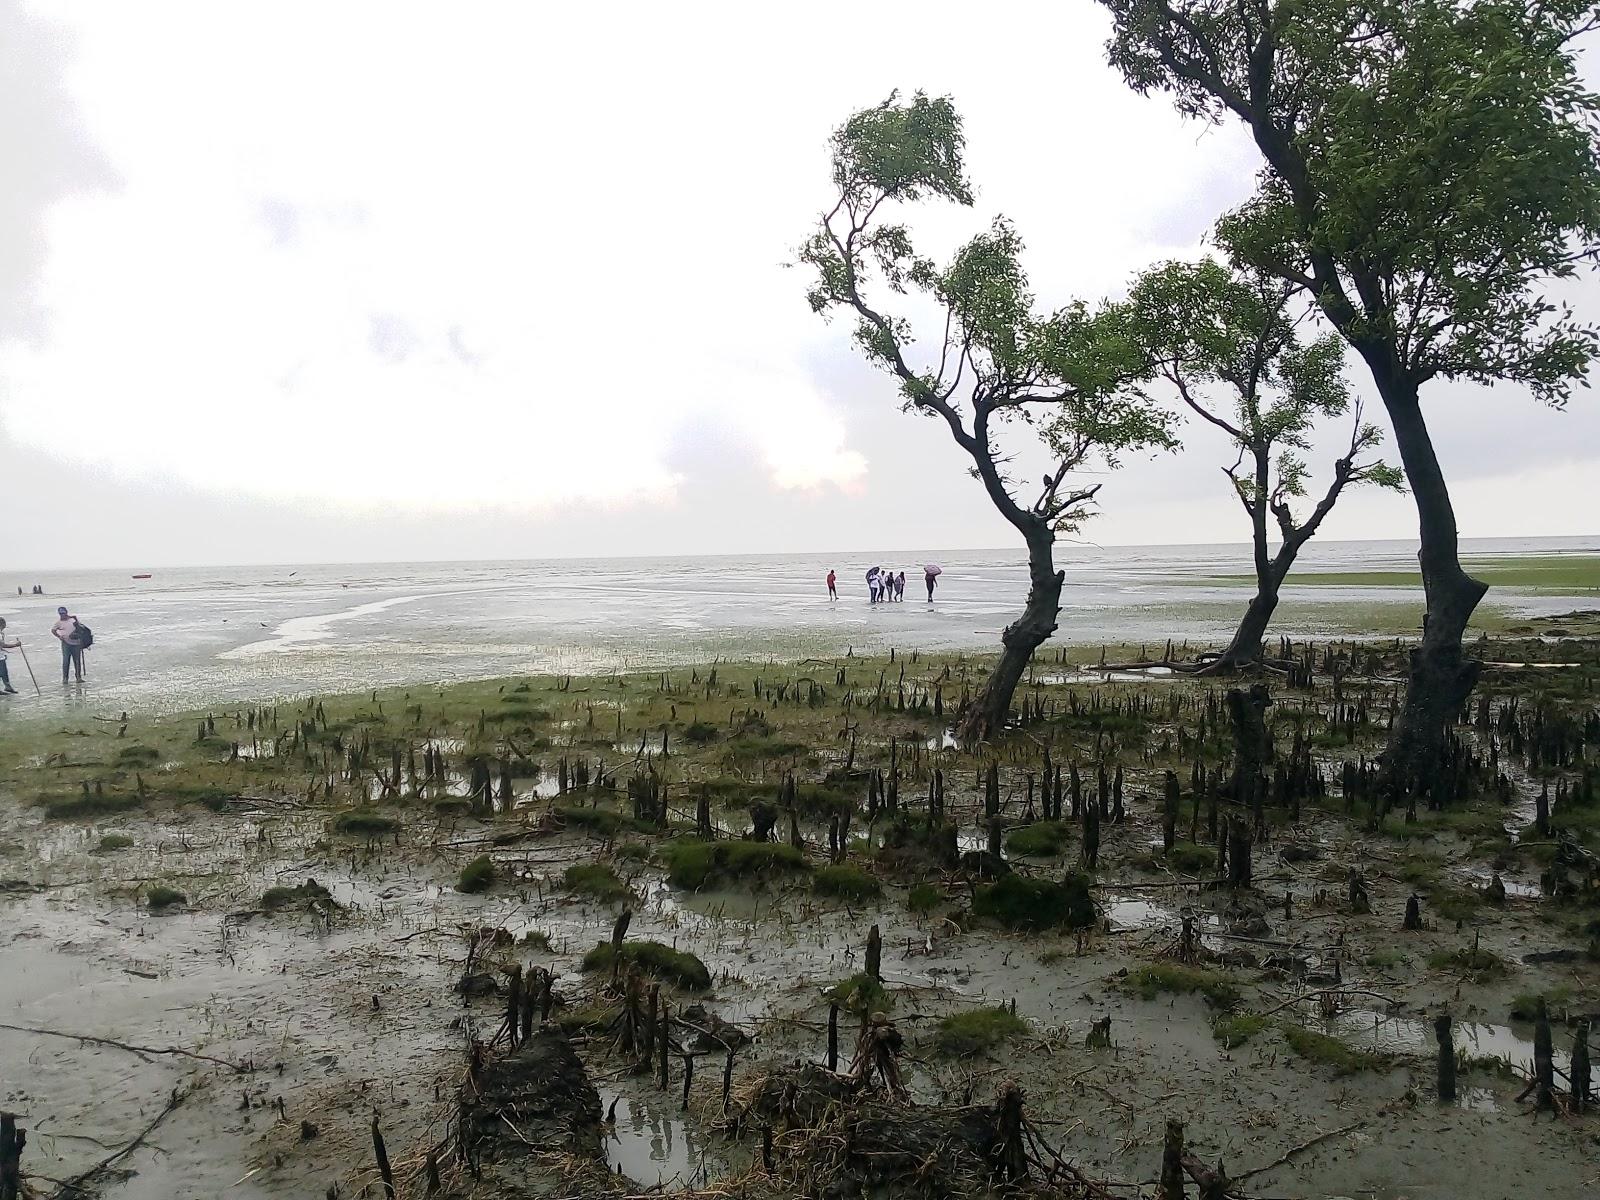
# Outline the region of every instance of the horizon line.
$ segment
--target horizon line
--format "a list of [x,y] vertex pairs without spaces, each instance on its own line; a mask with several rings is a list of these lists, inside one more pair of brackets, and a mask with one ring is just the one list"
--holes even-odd
[[[917,552],[905,549],[847,550],[792,550],[654,554],[554,555],[538,557],[510,557],[431,559],[356,558],[317,560],[255,560],[150,564],[129,563],[113,565],[36,567],[16,570],[20,573],[58,572],[155,571],[289,567],[310,568],[340,566],[365,567],[389,565],[430,566],[643,560],[772,558],[787,554],[805,558],[836,555],[840,557],[905,556],[915,557],[919,554],[1026,553],[1022,547],[973,546],[947,547]],[[1100,543],[1067,540],[1057,545],[1086,547],[1098,551],[1251,547],[1250,541],[1151,542],[1147,543]],[[1565,541],[1593,539],[1600,544],[1600,533],[1461,537],[1461,543],[1496,541]],[[1317,545],[1384,544],[1402,546],[1418,546],[1417,538],[1350,538],[1318,540]],[[1600,545],[1574,548],[1600,550]]]

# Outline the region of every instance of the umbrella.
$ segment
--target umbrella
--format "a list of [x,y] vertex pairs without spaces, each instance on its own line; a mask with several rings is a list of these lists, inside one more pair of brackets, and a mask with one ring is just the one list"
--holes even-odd
[[870,579],[877,575],[881,574],[881,567],[874,566],[866,572],[866,577]]
[[924,569],[927,576],[937,576],[942,574],[942,567],[936,563],[926,563]]

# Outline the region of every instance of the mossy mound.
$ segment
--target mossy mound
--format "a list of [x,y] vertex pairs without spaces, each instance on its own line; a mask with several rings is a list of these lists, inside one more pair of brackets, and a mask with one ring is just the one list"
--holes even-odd
[[944,823],[930,829],[925,820],[915,819],[903,812],[896,815],[883,830],[882,842],[874,855],[879,862],[898,870],[953,869],[960,860],[958,830],[954,824]]
[[651,823],[638,820],[608,809],[570,806],[556,808],[555,813],[565,829],[584,830],[610,839],[623,831],[650,832],[655,829]]
[[1184,874],[1195,876],[1207,875],[1214,871],[1216,862],[1216,848],[1185,841],[1177,841],[1172,848],[1161,853],[1161,861],[1171,870]]
[[923,883],[912,886],[907,895],[907,905],[911,912],[928,913],[938,907],[944,897],[941,891],[935,884]]
[[1200,994],[1213,1006],[1224,1009],[1233,1007],[1240,998],[1237,986],[1227,975],[1207,968],[1164,962],[1143,965],[1130,972],[1124,980],[1124,987],[1147,1000],[1155,999],[1159,994]]
[[1216,1017],[1212,1023],[1213,1037],[1227,1050],[1235,1049],[1247,1043],[1269,1025],[1267,1018],[1253,1014],[1242,1014],[1230,1015],[1224,1014]]
[[1006,838],[1006,849],[1013,855],[1036,857],[1054,857],[1059,855],[1071,844],[1072,828],[1064,822],[1049,820],[1023,826],[1011,831]]
[[836,864],[817,869],[813,877],[813,889],[817,894],[860,902],[881,896],[882,886],[876,877],[861,869],[847,864]]
[[971,909],[976,916],[995,920],[1011,930],[1033,930],[1059,928],[1076,929],[1092,926],[1098,918],[1090,891],[1091,883],[1089,876],[1074,872],[1059,882],[1026,878],[1015,874],[1004,876],[991,885],[977,888]]
[[1440,950],[1430,955],[1426,961],[1432,969],[1458,974],[1474,982],[1481,983],[1497,978],[1507,973],[1508,967],[1504,960],[1490,951],[1475,947],[1466,947],[1453,951]]
[[1283,1036],[1291,1051],[1302,1059],[1331,1067],[1336,1075],[1346,1075],[1369,1070],[1384,1070],[1395,1064],[1393,1056],[1381,1053],[1357,1050],[1337,1038],[1296,1024],[1285,1022],[1281,1027]]
[[146,894],[147,905],[151,911],[159,911],[187,904],[187,898],[184,893],[176,889],[162,885],[153,885],[148,890]]
[[455,890],[467,894],[480,893],[488,889],[495,881],[495,867],[489,856],[479,856],[464,866],[460,872]]
[[863,971],[834,983],[824,991],[824,995],[829,1001],[850,1012],[858,1014],[887,1013],[892,1007],[894,1001],[881,982]]
[[279,885],[266,889],[261,898],[261,907],[271,913],[288,909],[308,909],[314,906],[327,907],[337,907],[330,892],[314,879],[308,879],[303,883],[293,887]]
[[809,870],[809,864],[800,850],[786,844],[742,841],[707,842],[694,839],[681,839],[666,843],[661,850],[670,881],[677,886],[697,890],[720,882],[763,880]]
[[136,794],[84,794],[75,796],[40,796],[36,802],[42,808],[48,818],[56,820],[78,820],[119,814],[142,808],[145,801]]
[[986,1052],[1006,1041],[1024,1034],[1028,1031],[1027,1022],[1003,1006],[981,1009],[946,1016],[939,1024],[936,1036],[937,1045],[941,1052],[953,1055],[965,1055]]
[[333,828],[336,833],[373,839],[398,833],[399,823],[396,818],[368,810],[358,809],[340,814],[334,821]]
[[627,898],[631,891],[610,866],[603,864],[585,863],[569,866],[563,874],[563,884],[568,890],[603,901],[614,901]]
[[134,845],[133,839],[127,835],[117,834],[107,834],[102,836],[96,848],[95,853],[105,853],[118,851],[130,848]]
[[[689,990],[705,990],[711,986],[710,974],[703,962],[693,954],[676,950],[660,942],[642,940],[623,942],[619,955],[624,964],[638,967],[642,971],[657,978],[677,984]],[[584,956],[581,967],[585,971],[610,970],[618,956],[609,942],[601,942]]]

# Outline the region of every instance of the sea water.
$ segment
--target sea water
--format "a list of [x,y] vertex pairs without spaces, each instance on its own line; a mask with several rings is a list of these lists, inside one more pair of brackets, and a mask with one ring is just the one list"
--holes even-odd
[[[0,723],[84,704],[96,712],[171,710],[218,703],[520,674],[642,670],[721,659],[835,657],[852,651],[990,649],[1026,600],[1026,561],[1019,550],[860,554],[280,566],[32,572],[0,568],[0,612],[21,639],[46,698],[34,699],[22,656],[11,651],[11,676],[23,694],[0,703]],[[1225,640],[1248,599],[1249,589],[1222,577],[1250,572],[1249,548],[1239,545],[1105,548],[1062,542],[1056,558],[1066,577],[1057,641],[1084,644]],[[1273,633],[1314,636],[1375,630],[1371,614],[1385,611],[1383,631],[1403,632],[1421,619],[1417,588],[1301,586],[1280,609]],[[1414,570],[1414,547],[1403,542],[1312,542],[1296,571],[1313,585],[1316,571]],[[95,631],[84,691],[61,688],[59,650],[49,631],[57,603],[72,607]],[[1467,540],[1464,556],[1600,553],[1600,538]],[[1595,598],[1497,591],[1490,600],[1521,614],[1549,614],[1597,604]],[[864,573],[875,564],[907,575],[904,603],[869,605]],[[922,568],[931,561],[944,567],[933,603],[927,602]],[[840,599],[831,603],[823,580],[830,569],[838,571]],[[42,598],[25,593],[36,582],[46,588]]]

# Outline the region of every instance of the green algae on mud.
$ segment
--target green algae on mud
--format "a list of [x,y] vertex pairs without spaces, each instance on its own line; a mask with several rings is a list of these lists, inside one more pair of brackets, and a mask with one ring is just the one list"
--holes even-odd
[[711,987],[711,977],[705,964],[696,956],[655,941],[624,941],[619,949],[606,942],[599,943],[582,958],[582,969],[588,972],[609,971],[619,958],[622,963],[637,967],[646,973],[691,990],[702,991]]
[[[1528,557],[1519,556],[1464,559],[1462,565],[1469,574],[1492,587],[1511,588],[1555,594],[1579,595],[1600,590],[1600,556],[1574,554],[1554,556]],[[1283,585],[1286,591],[1311,587],[1377,587],[1421,589],[1421,572],[1411,570],[1327,571],[1300,570],[1289,575]],[[1255,586],[1255,576],[1241,573],[1212,576],[1210,582],[1234,586]]]
[[[1272,1192],[1356,1191],[1393,1162],[1384,1142],[1437,1148],[1446,1185],[1461,1185],[1449,1162],[1492,1133],[1546,1191],[1575,1186],[1580,1137],[1541,1123],[1537,1154],[1514,1110],[1515,1082],[1489,1077],[1505,1113],[1414,1112],[1391,1101],[1429,1086],[1427,1062],[1415,1055],[1340,1077],[1341,1102],[1325,1086],[1337,1050],[1375,1054],[1341,1026],[1319,1043],[1280,1031],[1280,1022],[1319,1032],[1313,1011],[1259,1020],[1236,1009],[1214,1025],[1199,996],[1249,995],[1263,1012],[1300,990],[1303,971],[1382,991],[1419,1013],[1447,1000],[1504,1014],[1525,994],[1571,987],[1570,1012],[1590,1012],[1600,996],[1582,958],[1523,963],[1528,950],[1583,949],[1595,911],[1583,898],[1463,908],[1468,927],[1399,932],[1402,906],[1413,887],[1467,893],[1490,868],[1526,879],[1554,862],[1504,834],[1531,819],[1529,780],[1516,773],[1512,800],[1473,796],[1406,826],[1395,812],[1376,831],[1337,794],[1338,765],[1374,753],[1400,652],[1377,646],[1378,669],[1344,672],[1339,703],[1364,702],[1369,720],[1316,746],[1334,788],[1296,815],[1269,803],[1254,892],[1217,889],[1204,834],[1179,873],[1158,853],[1161,775],[1226,764],[1226,739],[1198,738],[1194,721],[1218,683],[1185,679],[1025,683],[1044,715],[972,755],[948,745],[926,694],[943,682],[946,707],[980,679],[987,660],[936,655],[814,664],[721,664],[648,675],[542,679],[342,696],[273,708],[214,711],[217,736],[196,739],[196,718],[132,719],[128,739],[160,754],[155,766],[118,763],[116,729],[85,719],[24,748],[0,745],[0,786],[19,793],[134,795],[143,771],[149,802],[110,819],[136,846],[96,858],[101,816],[49,821],[24,804],[6,873],[55,886],[70,879],[87,930],[95,917],[142,922],[150,932],[115,949],[135,956],[189,928],[209,955],[216,916],[256,904],[267,886],[314,872],[346,906],[332,936],[358,972],[329,1008],[338,1018],[405,1011],[340,1030],[340,1065],[305,1064],[327,1096],[288,1098],[295,1117],[315,1102],[331,1114],[365,1111],[362,1088],[402,1066],[342,1068],[370,1035],[391,1064],[416,1054],[436,1073],[409,1088],[419,1098],[461,1071],[460,1003],[481,1031],[502,1019],[503,997],[435,1005],[465,968],[467,937],[494,932],[475,969],[549,969],[561,976],[552,1021],[590,1035],[581,1053],[597,1076],[631,1068],[616,1048],[627,972],[613,984],[605,937],[614,916],[563,886],[575,864],[633,885],[631,928],[670,983],[671,954],[693,955],[708,983],[693,998],[711,1013],[755,1024],[760,1039],[735,1061],[734,1097],[762,1070],[822,1058],[829,997],[855,1012],[888,1011],[913,1038],[905,1064],[919,1096],[960,1100],[963,1081],[919,1060],[944,1019],[1010,1005],[1039,1038],[999,1038],[983,1052],[1045,1112],[1075,1103],[1060,1081],[1083,1072],[1130,1100],[1127,1119],[1065,1133],[1073,1160],[1100,1178],[1144,1179],[1150,1157],[1126,1138],[1180,1113],[1197,1147],[1212,1153],[1248,1125],[1261,1143],[1247,1170],[1345,1120],[1338,1105],[1355,1101],[1374,1114],[1374,1137],[1334,1161],[1276,1167]],[[890,828],[926,829],[929,779],[942,771],[948,827],[963,846],[984,845],[983,772],[998,764],[1002,821],[1016,831],[1044,743],[1057,764],[1124,766],[1127,820],[1102,824],[1097,886],[1138,888],[1145,915],[1113,930],[1093,917],[1072,939],[973,920],[967,899],[992,883],[960,865],[876,854]],[[1478,651],[1508,661],[1573,654],[1591,667],[1490,681],[1493,702],[1581,713],[1592,709],[1600,653],[1505,643]],[[295,908],[229,929],[227,951],[323,965],[320,925]],[[325,1191],[286,1174],[308,1160],[335,1170],[318,1139],[299,1145],[294,1122],[262,1139],[216,1191],[258,1166],[287,1196]],[[1203,941],[1221,937],[1242,916],[1271,923],[1199,970],[1224,985],[1199,986],[1168,957],[1183,912],[1195,912]],[[1321,676],[1313,690],[1280,688],[1271,721],[1280,750],[1299,732],[1326,733],[1336,704]],[[850,817],[844,865],[883,885],[883,896],[828,904],[808,882],[829,871],[828,820]],[[751,841],[750,806],[773,807],[795,774],[800,848]],[[1483,979],[1427,965],[1479,937],[1511,970]],[[719,1072],[698,1064],[684,1120],[708,1130],[720,1116]],[[156,877],[192,897],[192,912],[148,921],[139,880]],[[755,711],[782,752],[770,759],[729,758],[726,748]],[[496,866],[501,886],[465,896],[449,886],[462,862],[481,854]],[[391,1144],[421,1151],[432,1113],[384,1113]],[[329,837],[339,813],[369,813],[395,824],[382,838]],[[899,771],[898,810],[867,816],[868,773]],[[66,943],[85,934],[62,925],[50,893],[26,900],[28,920]],[[870,925],[881,925],[885,986],[854,972]],[[512,790],[487,806],[466,796],[479,758]],[[628,781],[656,777],[668,812],[641,817]],[[1011,855],[1010,871],[1033,885],[1059,878],[1060,865]],[[1342,896],[1348,868],[1364,870],[1373,912],[1353,912]],[[1109,1014],[1116,1054],[1085,1045],[1084,1026]],[[229,992],[248,971],[205,986],[246,1012],[268,1007]],[[246,862],[220,871],[187,848],[209,845]],[[791,685],[800,674],[817,678],[828,695],[813,707]],[[1250,1125],[1264,1089],[1278,1097],[1272,1127]],[[1600,836],[1573,806],[1563,816],[1581,845]],[[1297,946],[1304,962],[1271,961],[1259,940]],[[177,799],[204,787],[228,801],[214,810]],[[422,1056],[402,1024],[430,1031],[437,1055]],[[95,961],[96,972],[147,969],[138,957]],[[740,869],[713,873],[710,847],[726,847]],[[711,842],[695,838],[701,798],[710,802]],[[1069,696],[1080,711],[1101,706],[1106,719],[1064,719]],[[720,731],[702,742],[682,734],[695,721]],[[443,755],[443,776],[427,777],[425,751]],[[668,866],[674,845],[689,864],[675,881]],[[1501,732],[1502,764],[1523,766]],[[1159,1076],[1160,1108],[1139,1105]],[[1577,778],[1571,768],[1550,767],[1552,785]],[[761,869],[798,854],[802,868]],[[1405,963],[1386,954],[1404,937]]]

